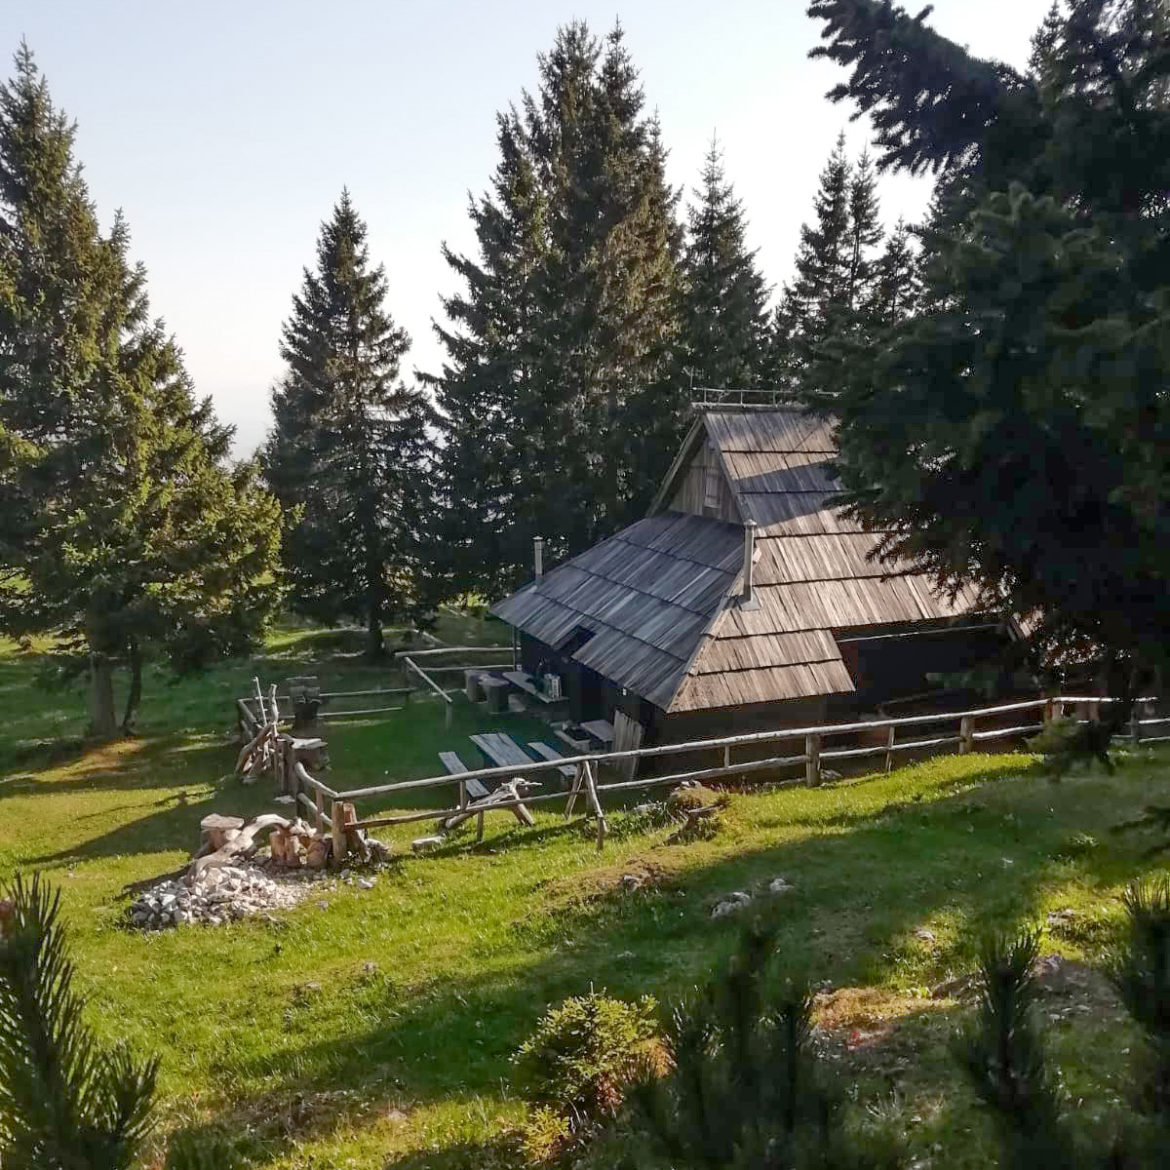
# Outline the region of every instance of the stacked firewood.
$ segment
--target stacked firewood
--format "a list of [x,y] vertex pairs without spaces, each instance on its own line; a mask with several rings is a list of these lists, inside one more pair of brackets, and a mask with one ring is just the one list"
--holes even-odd
[[345,851],[343,856],[334,857],[333,834],[319,831],[301,818],[290,819],[274,814],[263,814],[246,821],[241,817],[210,814],[201,821],[202,842],[188,869],[187,882],[192,885],[205,871],[213,868],[236,865],[253,857],[261,846],[260,835],[267,832],[271,866],[287,869],[322,869],[330,863],[339,865],[352,857],[364,862],[388,860],[389,852],[382,843],[370,837],[363,829],[347,827],[344,832]]

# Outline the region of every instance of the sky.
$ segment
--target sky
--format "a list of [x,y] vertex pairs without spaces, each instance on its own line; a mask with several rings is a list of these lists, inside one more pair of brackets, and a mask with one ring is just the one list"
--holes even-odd
[[[305,265],[312,263],[318,229],[345,185],[368,224],[371,255],[388,270],[390,311],[413,339],[403,371],[438,370],[442,355],[430,323],[441,314],[440,296],[458,287],[440,253],[441,243],[473,251],[467,197],[484,191],[495,164],[494,115],[536,84],[537,55],[550,46],[559,24],[581,17],[599,34],[621,21],[651,109],[660,115],[672,183],[690,193],[714,134],[724,150],[726,170],[749,216],[749,240],[774,287],[789,278],[801,224],[809,217],[819,172],[840,130],[856,152],[866,143],[869,126],[823,96],[845,74],[829,62],[807,60],[820,28],[805,15],[806,0],[573,0],[497,0],[400,3],[396,0],[187,0],[0,0],[0,49],[9,62],[23,35],[49,80],[55,102],[79,123],[76,149],[104,224],[120,206],[132,230],[134,256],[148,267],[152,305],[182,346],[199,394],[211,394],[221,419],[237,427],[236,454],[250,455],[270,425],[269,391],[281,372],[278,338]],[[981,56],[1021,66],[1050,0],[936,0],[931,24]],[[881,184],[883,219],[916,218],[930,192],[926,181],[888,175]]]

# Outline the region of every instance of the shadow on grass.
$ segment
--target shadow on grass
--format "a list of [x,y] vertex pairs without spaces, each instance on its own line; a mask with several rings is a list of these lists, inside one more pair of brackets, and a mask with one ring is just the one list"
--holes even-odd
[[[591,883],[590,874],[562,880],[561,899],[550,911],[519,917],[511,927],[520,962],[501,971],[497,947],[487,946],[479,974],[439,979],[408,989],[381,975],[331,989],[339,1004],[354,1003],[354,1017],[378,1023],[265,1054],[239,1068],[245,1078],[280,1079],[280,1087],[263,1094],[264,1107],[299,1094],[326,1094],[344,1085],[369,1102],[433,1103],[494,1091],[511,1073],[510,1057],[548,1004],[595,987],[628,999],[651,991],[665,1003],[706,979],[735,943],[742,916],[711,920],[714,898],[730,890],[760,890],[752,911],[774,924],[785,968],[842,986],[873,984],[906,989],[973,969],[980,932],[1038,920],[1052,888],[1069,880],[1091,887],[1114,888],[1143,870],[1143,859],[1125,842],[1111,837],[1072,862],[1059,858],[1070,832],[1100,831],[1104,819],[1119,819],[1166,785],[1136,779],[1130,792],[1092,778],[1055,787],[1033,778],[990,784],[918,806],[887,807],[809,837],[718,859],[633,893]],[[309,1133],[328,1133],[346,1118],[345,1111],[322,1108],[312,1116]],[[452,1149],[451,1160],[430,1150],[430,1161],[402,1159],[393,1166],[459,1166],[466,1150]],[[779,874],[790,880],[792,892],[768,896],[767,882]],[[392,969],[394,958],[371,947],[368,958]],[[915,932],[928,923],[937,937],[926,942]],[[1058,797],[1064,806],[1061,818],[1049,811]],[[475,942],[469,942],[468,959],[479,959]],[[523,832],[515,832],[515,848],[523,847]]]
[[[0,798],[21,795],[60,795],[76,792],[149,789],[200,785],[229,770],[234,762],[230,746],[223,741],[195,741],[169,736],[160,738],[127,738],[87,747],[70,762],[55,767],[65,774],[39,775],[34,772],[13,776],[0,786]],[[54,766],[42,760],[41,769],[46,770]]]

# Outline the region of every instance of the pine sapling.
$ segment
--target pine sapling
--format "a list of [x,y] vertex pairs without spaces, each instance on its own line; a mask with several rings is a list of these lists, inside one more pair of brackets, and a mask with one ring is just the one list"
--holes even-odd
[[152,1126],[151,1110],[158,1066],[157,1060],[137,1061],[124,1046],[103,1047],[83,1021],[84,1000],[72,989],[73,969],[59,912],[60,897],[35,875],[30,883],[17,874],[0,906],[0,1160],[5,1170],[123,1170],[131,1165],[137,1150]]
[[1161,1119],[1170,1122],[1170,880],[1164,878],[1154,883],[1131,883],[1123,898],[1130,920],[1130,936],[1127,948],[1114,962],[1111,973],[1112,980],[1129,1013],[1145,1034],[1150,1060],[1150,1071],[1141,1095],[1143,1105]]
[[810,1046],[812,997],[807,984],[772,971],[774,940],[767,932],[749,928],[724,974],[675,1010],[668,1036],[671,1076],[640,1081],[631,1096],[635,1118],[664,1162],[675,1168],[727,1168],[857,1167],[887,1165],[884,1153],[859,1151],[836,1124],[839,1101]]
[[1068,1140],[1061,1122],[1056,1074],[1051,1071],[1040,1032],[1036,1010],[1039,987],[1033,968],[1039,953],[1039,932],[1026,932],[1014,938],[998,935],[988,936],[983,943],[980,962],[980,1003],[976,1019],[954,1039],[954,1054],[979,1096],[993,1111],[1000,1138],[1001,1166],[1011,1170],[1035,1170],[1036,1165],[1070,1165]]

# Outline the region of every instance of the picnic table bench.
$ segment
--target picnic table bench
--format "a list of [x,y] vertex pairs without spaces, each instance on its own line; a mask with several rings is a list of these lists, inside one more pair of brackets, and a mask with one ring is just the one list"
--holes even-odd
[[[484,813],[498,804],[521,800],[528,789],[540,786],[519,778],[504,782],[491,792],[481,780],[473,777],[463,781],[464,790],[470,799],[464,811],[440,820],[439,827],[443,833],[450,831],[473,816],[477,816],[477,840],[483,839]],[[486,737],[499,752],[507,751],[495,739],[505,740],[522,757],[524,763],[531,764],[531,760],[514,741],[500,733],[488,733],[484,736],[470,736],[490,762],[507,764],[514,761],[508,760],[500,761],[479,742]],[[439,752],[439,757],[448,774],[457,775],[471,770],[454,751]],[[514,803],[507,808],[521,824],[530,827],[536,823],[524,803]]]
[[[473,770],[465,764],[454,751],[441,751],[438,756],[449,774],[456,775]],[[469,797],[473,799],[482,799],[490,794],[488,788],[479,780],[474,777],[464,782],[465,789]]]
[[[536,755],[550,761],[564,758],[563,754],[552,746],[544,742],[534,741],[526,745]],[[556,770],[565,778],[572,778],[577,771],[573,765],[566,764]]]
[[581,722],[580,726],[603,745],[608,747],[613,744],[615,731],[612,723],[603,719]]

